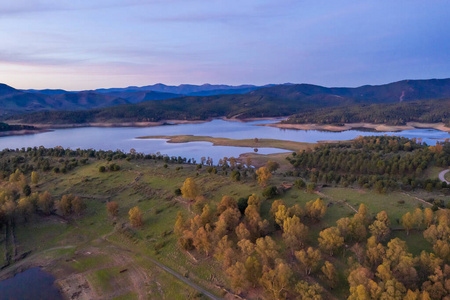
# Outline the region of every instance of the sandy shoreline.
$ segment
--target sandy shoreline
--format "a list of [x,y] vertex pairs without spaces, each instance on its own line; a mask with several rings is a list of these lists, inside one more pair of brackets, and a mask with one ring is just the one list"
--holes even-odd
[[275,127],[283,129],[312,130],[318,130],[325,131],[340,132],[349,130],[357,128],[363,128],[373,130],[379,132],[397,132],[405,130],[418,129],[434,129],[450,133],[450,128],[446,127],[444,123],[427,123],[409,122],[405,125],[388,125],[384,124],[362,123],[348,123],[341,126],[330,125],[326,124],[322,125],[318,124],[283,124],[279,123],[271,124],[264,124],[259,126],[264,126]]

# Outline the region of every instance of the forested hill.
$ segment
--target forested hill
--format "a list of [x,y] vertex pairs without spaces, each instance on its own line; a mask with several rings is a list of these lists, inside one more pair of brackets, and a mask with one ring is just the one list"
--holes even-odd
[[[450,79],[434,79],[430,80],[406,80],[379,86],[364,86],[357,88],[327,88],[319,86],[303,84],[295,85],[280,85],[258,89],[245,94],[182,97],[157,101],[149,101],[138,103],[77,112],[43,112],[14,117],[11,119],[24,120],[28,123],[76,123],[99,122],[128,122],[157,121],[174,119],[183,120],[204,120],[209,118],[222,117],[250,118],[255,117],[274,117],[287,116],[302,112],[302,113],[311,112],[328,107],[348,107],[356,104],[399,103],[427,99],[450,98]],[[442,114],[449,110],[444,107]],[[392,115],[392,121],[396,118]]]
[[392,125],[403,125],[407,122],[437,123],[442,121],[450,128],[450,98],[445,99],[425,100],[386,104],[360,104],[343,107],[332,107],[320,109],[314,111],[302,112],[292,116],[282,122],[289,124],[306,124],[310,123],[319,124],[363,123],[380,123]]

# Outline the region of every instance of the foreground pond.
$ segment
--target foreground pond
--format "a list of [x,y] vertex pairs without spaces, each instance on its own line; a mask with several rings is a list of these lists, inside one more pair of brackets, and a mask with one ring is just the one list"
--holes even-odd
[[[450,137],[449,133],[431,129],[417,129],[398,132],[368,132],[353,130],[341,132],[330,132],[310,130],[300,130],[282,129],[264,126],[254,126],[277,121],[259,121],[243,123],[239,122],[231,122],[220,120],[214,120],[210,122],[197,124],[168,125],[164,126],[139,128],[133,127],[121,127],[115,128],[91,127],[67,129],[61,129],[50,132],[31,135],[0,137],[0,149],[9,148],[16,148],[40,146],[51,147],[60,146],[75,149],[80,148],[84,149],[109,150],[121,150],[127,152],[132,148],[145,154],[158,152],[172,156],[180,156],[188,158],[194,158],[198,161],[203,156],[210,156],[217,162],[220,158],[233,156],[238,157],[241,153],[253,152],[253,148],[243,147],[214,146],[208,142],[195,142],[180,144],[168,143],[164,140],[155,140],[149,139],[141,140],[135,138],[140,136],[163,135],[193,135],[221,137],[236,139],[268,138],[313,143],[324,140],[333,140],[338,141],[352,139],[360,135],[364,136],[371,135],[397,135],[412,138],[422,138],[428,145],[434,145],[436,141]],[[286,150],[271,148],[259,148],[257,153],[264,154],[286,152]]]
[[2,281],[0,281],[0,299],[10,300],[15,299],[32,299],[39,300],[37,299],[48,300],[46,299],[58,300],[63,298],[59,291],[54,284],[55,279],[53,276],[37,267],[36,267],[17,274],[13,277]]

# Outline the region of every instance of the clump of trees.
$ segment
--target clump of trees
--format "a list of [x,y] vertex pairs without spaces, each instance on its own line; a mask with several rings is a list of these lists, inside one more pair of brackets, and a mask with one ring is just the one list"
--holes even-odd
[[437,179],[424,179],[423,174],[429,167],[434,166],[446,167],[450,162],[450,141],[439,142],[434,146],[428,146],[417,139],[410,139],[393,136],[368,136],[358,138],[349,143],[329,144],[322,144],[313,151],[303,151],[288,157],[288,161],[294,166],[296,174],[309,179],[311,183],[322,183],[327,184],[334,183],[346,186],[355,185],[366,188],[372,188],[381,193],[385,193],[391,190],[401,188],[405,190],[420,188],[428,191],[439,190],[448,192],[447,184]]
[[[381,211],[373,217],[365,205],[361,204],[357,212],[352,216],[342,218],[337,221],[335,226],[327,227],[320,231],[316,243],[312,243],[312,235],[308,229],[321,223],[327,209],[323,200],[319,199],[308,202],[304,205],[287,206],[283,200],[272,201],[268,219],[263,218],[261,214],[261,204],[265,201],[255,195],[237,200],[225,195],[215,208],[205,201],[202,210],[198,210],[193,218],[188,219],[180,212],[177,216],[174,228],[180,247],[184,250],[215,258],[222,266],[229,279],[234,292],[244,297],[251,290],[253,295],[263,294],[270,299],[325,299],[326,292],[346,283],[349,288],[349,299],[444,299],[450,292],[447,279],[450,274],[449,228],[450,210],[442,209],[434,212],[430,209],[417,209],[410,214],[414,221],[405,230],[423,231],[424,238],[433,244],[433,253],[423,251],[416,257],[409,252],[405,242],[398,238],[391,238],[392,232],[390,220],[386,211]],[[336,268],[337,254],[346,253],[349,258],[347,262],[340,262]],[[346,282],[341,279],[345,274]]]

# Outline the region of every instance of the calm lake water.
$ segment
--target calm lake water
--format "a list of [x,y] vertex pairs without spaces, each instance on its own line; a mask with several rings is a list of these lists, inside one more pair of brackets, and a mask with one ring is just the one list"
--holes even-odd
[[55,278],[48,273],[36,267],[17,274],[13,277],[2,281],[0,281],[0,300],[26,299],[41,300],[49,300],[47,299],[58,300],[63,299],[58,289],[54,285]]
[[[232,138],[237,139],[268,138],[312,143],[323,140],[349,140],[361,135],[398,135],[410,138],[420,137],[428,144],[433,145],[439,140],[450,138],[450,134],[445,132],[432,129],[417,129],[398,132],[367,132],[352,130],[341,132],[330,132],[310,130],[300,130],[282,129],[257,125],[277,122],[272,120],[258,121],[245,123],[214,120],[206,123],[194,124],[172,125],[142,128],[130,127],[109,128],[93,127],[66,129],[61,129],[50,132],[32,135],[0,137],[0,149],[9,148],[16,148],[40,146],[51,147],[60,146],[75,149],[80,148],[84,149],[119,150],[127,152],[132,148],[145,154],[158,152],[172,156],[180,156],[188,158],[195,158],[198,162],[202,156],[211,156],[216,163],[220,158],[233,156],[238,157],[241,153],[253,152],[254,148],[242,147],[213,146],[210,142],[168,143],[164,140],[135,139],[140,136],[163,135],[193,135]],[[258,148],[258,153],[263,154],[287,152],[286,150],[270,148]]]

